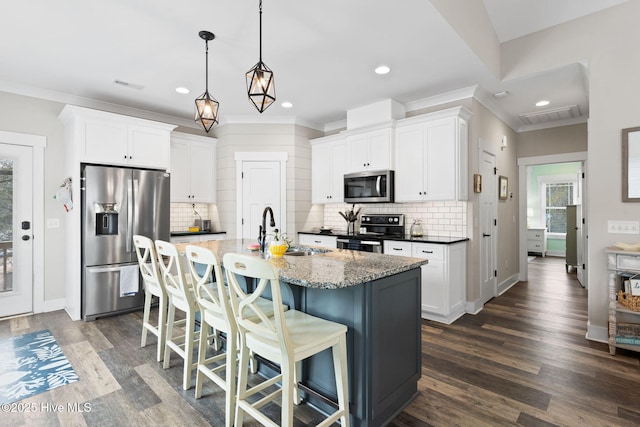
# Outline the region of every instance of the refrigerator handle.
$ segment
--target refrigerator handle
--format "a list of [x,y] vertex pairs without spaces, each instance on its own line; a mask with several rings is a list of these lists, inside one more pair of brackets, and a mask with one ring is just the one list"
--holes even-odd
[[126,246],[126,252],[130,253],[132,250],[133,226],[133,201],[134,197],[133,190],[134,192],[133,186],[137,184],[137,180],[133,181],[129,178],[127,181],[127,223]]

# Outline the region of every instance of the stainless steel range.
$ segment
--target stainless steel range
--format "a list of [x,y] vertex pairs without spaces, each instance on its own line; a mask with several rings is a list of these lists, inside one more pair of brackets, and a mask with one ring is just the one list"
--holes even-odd
[[364,214],[360,218],[362,232],[354,235],[339,235],[337,241],[338,248],[378,253],[383,253],[383,240],[388,239],[404,238],[404,214]]

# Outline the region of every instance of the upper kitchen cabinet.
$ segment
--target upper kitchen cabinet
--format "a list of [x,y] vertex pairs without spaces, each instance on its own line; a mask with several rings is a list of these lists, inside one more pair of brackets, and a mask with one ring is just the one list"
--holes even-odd
[[215,203],[216,153],[217,139],[173,132],[171,139],[171,202],[206,203]]
[[176,126],[163,123],[74,106],[67,105],[60,114],[60,118],[65,124],[67,128],[68,139],[75,154],[73,157],[84,163],[129,166],[166,170],[170,167],[170,132]]
[[398,121],[396,126],[395,141],[396,164],[395,169],[395,202],[409,202],[455,200],[468,200],[468,123],[471,113],[462,107],[457,107]]
[[347,172],[358,172],[372,170],[384,170],[391,169],[393,164],[392,159],[393,152],[392,148],[393,134],[393,129],[387,125],[384,129],[372,130],[356,134],[350,134],[347,136],[348,152],[348,165]]
[[347,153],[347,144],[343,136],[329,136],[310,141],[312,148],[312,203],[316,204],[333,203],[341,203],[344,199],[343,179],[346,171]]

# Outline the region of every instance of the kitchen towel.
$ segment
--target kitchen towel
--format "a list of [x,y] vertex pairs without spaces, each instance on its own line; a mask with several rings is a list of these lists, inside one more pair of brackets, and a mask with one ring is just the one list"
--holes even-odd
[[131,296],[135,295],[139,290],[139,265],[131,265],[129,266],[125,266],[120,269],[120,297]]

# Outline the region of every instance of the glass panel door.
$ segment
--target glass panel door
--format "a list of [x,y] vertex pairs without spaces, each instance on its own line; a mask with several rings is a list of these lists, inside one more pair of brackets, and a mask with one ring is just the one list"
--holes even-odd
[[13,210],[13,177],[14,161],[11,159],[0,159],[0,254],[1,258],[0,271],[0,292],[5,293],[13,290]]
[[32,223],[33,167],[33,151],[31,147],[0,143],[0,318],[25,313],[33,311],[33,238]]

